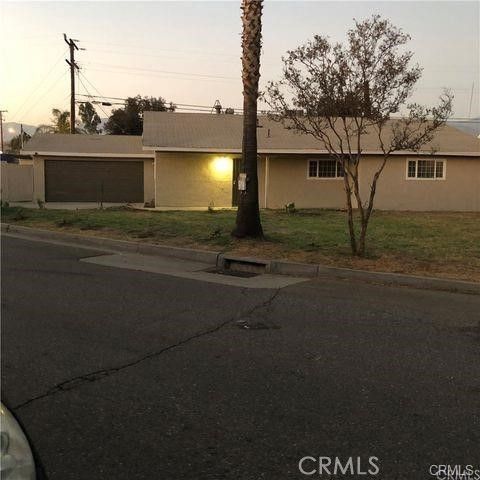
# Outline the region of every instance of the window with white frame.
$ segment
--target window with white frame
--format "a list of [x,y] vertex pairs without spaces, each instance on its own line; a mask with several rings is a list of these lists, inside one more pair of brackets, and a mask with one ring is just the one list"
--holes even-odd
[[407,179],[445,179],[445,160],[438,160],[428,159],[424,160],[416,159],[407,159]]
[[308,178],[343,178],[344,172],[341,163],[335,160],[327,159],[321,159],[317,160],[309,160],[308,165]]

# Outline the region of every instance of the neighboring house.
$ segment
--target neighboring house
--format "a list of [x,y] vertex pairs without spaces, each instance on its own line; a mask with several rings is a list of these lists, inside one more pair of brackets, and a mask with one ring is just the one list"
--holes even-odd
[[33,170],[31,158],[27,155],[4,153],[0,153],[1,169],[0,173],[1,181],[0,195],[3,202],[33,201]]
[[46,134],[36,134],[29,141],[22,152],[33,155],[34,199],[49,202],[79,202],[140,203],[149,202],[154,199],[153,170],[153,155],[142,150],[141,136]]
[[[229,207],[236,204],[237,189],[234,184],[241,154],[243,116],[160,112],[144,112],[143,150],[155,152],[155,201],[157,206],[184,207],[214,205],[218,207]],[[433,142],[420,153],[398,152],[389,159],[378,184],[375,205],[377,209],[394,210],[421,210],[480,211],[480,142],[475,137],[445,125],[437,134]],[[345,198],[341,168],[313,137],[296,133],[264,117],[260,117],[257,131],[259,160],[258,164],[260,208],[278,209],[291,202],[298,208],[345,208]],[[360,169],[360,188],[365,199],[373,172],[382,160],[375,135],[365,135],[362,141],[363,156]],[[433,147],[436,155],[430,154]]]
[[23,165],[33,165],[33,161],[31,156],[29,155],[14,153],[3,153],[1,154],[0,155],[0,159],[2,163],[16,164]]
[[452,120],[447,122],[448,125],[456,128],[466,133],[468,133],[477,137],[480,137],[480,117],[475,117],[477,118],[472,118],[468,120]]
[[14,154],[6,153],[0,153],[0,160],[3,164],[4,163],[18,164],[18,159]]
[[[137,203],[154,201],[156,207],[182,208],[215,206],[219,208],[236,206],[238,190],[235,182],[240,165],[243,116],[161,112],[145,112],[143,137],[71,135],[36,135],[25,145],[24,153],[33,154],[35,198],[49,202],[124,202]],[[389,210],[409,210],[480,211],[480,140],[447,125],[439,131],[433,142],[420,153],[398,152],[389,159],[377,186],[375,208]],[[339,164],[327,154],[313,137],[298,134],[264,117],[260,117],[258,132],[259,207],[277,209],[293,201],[298,208],[345,208],[342,171]],[[382,159],[374,136],[365,135],[362,146],[364,155],[360,169],[360,187],[365,198],[374,169]]]

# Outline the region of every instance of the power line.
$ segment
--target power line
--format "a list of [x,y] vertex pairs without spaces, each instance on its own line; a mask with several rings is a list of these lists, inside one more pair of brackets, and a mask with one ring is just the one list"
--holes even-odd
[[98,98],[114,100],[120,100],[124,101],[127,99],[125,98],[115,97],[96,95],[87,95],[77,94],[80,96],[87,96],[93,98]]
[[[138,51],[134,53],[135,57],[146,57],[159,59],[166,60],[177,60],[180,58],[184,59],[189,57],[196,58],[204,56],[206,57],[210,57],[215,56],[209,53],[190,54],[186,52],[180,52],[174,55],[161,55],[149,53],[143,53]],[[132,56],[134,54],[131,52],[110,50],[93,48],[89,48],[89,51],[104,53],[112,55]],[[230,64],[239,63],[239,58],[231,59],[219,59],[217,56],[215,59],[215,63],[219,63]],[[271,66],[274,63],[268,62]]]
[[[128,71],[112,70],[100,68],[89,68],[89,71],[95,71],[109,73],[125,75],[142,76],[152,78],[150,77],[163,78],[170,78],[178,80],[192,81],[199,82],[203,82],[228,83],[232,83],[236,80],[223,79],[207,78],[194,78],[182,77],[170,75],[157,74],[153,73]],[[237,81],[240,82],[240,75]]]
[[[174,103],[176,110],[193,111],[199,111],[199,112],[207,110],[209,113],[211,110],[213,105],[208,105],[188,104],[178,103],[174,101],[166,101],[166,103]],[[474,119],[467,117],[450,117],[447,121],[455,121],[461,123],[480,123],[480,119]],[[95,96],[87,95],[93,98],[101,98],[105,100],[111,100],[109,99],[125,101],[127,99],[122,97],[99,96]],[[243,112],[243,108],[237,107],[229,107],[239,112]],[[400,119],[404,117],[390,117],[393,119]],[[263,112],[268,112],[271,110],[260,110]]]
[[[79,76],[79,80],[81,84],[85,90],[89,95],[87,96],[91,97],[93,97],[92,96],[87,88]],[[101,106],[99,105],[100,110],[105,114],[108,119],[109,116]],[[88,81],[84,75],[82,73],[82,77],[87,81]]]
[[[176,110],[183,110],[202,111],[206,111],[210,112],[213,107],[212,105],[207,105],[187,104],[179,103],[172,101],[165,101],[166,104],[173,103],[175,106]],[[104,100],[117,100],[126,101],[126,98],[119,97],[101,96],[89,95],[85,95],[79,94],[79,96],[86,96],[92,98],[100,98]],[[243,108],[237,107],[228,107],[233,109],[236,111],[243,111]]]
[[[116,122],[115,121],[111,116],[107,114],[103,108],[99,105],[100,110],[103,112],[107,119],[111,119],[114,124],[122,131],[124,132],[124,131],[123,127]],[[100,96],[103,95],[98,90],[85,76],[81,71],[80,74],[92,87]],[[81,83],[82,85],[88,94],[89,93],[91,98],[92,96],[82,81]],[[97,98],[101,98],[103,97],[95,97]]]
[[176,53],[188,53],[201,55],[206,56],[212,56],[216,57],[218,56],[233,57],[240,58],[240,52],[237,54],[230,53],[217,51],[210,51],[206,52],[203,50],[196,50],[188,49],[184,50],[172,49],[158,48],[152,49],[144,46],[128,44],[129,45],[121,44],[100,42],[85,40],[82,41],[86,44],[99,45],[104,45],[108,46],[119,47],[123,50],[134,50],[136,55],[138,52],[138,50],[151,51],[160,51]]
[[31,98],[34,93],[39,90],[39,89],[61,61],[67,51],[68,50],[64,50],[61,55],[51,68],[49,69],[47,73],[36,87],[30,91],[30,93],[26,98],[19,108],[15,111],[15,114],[11,117],[15,120],[13,121],[17,120],[18,114],[22,111],[23,107],[27,105],[27,103]]
[[141,71],[157,73],[166,74],[188,76],[203,78],[227,79],[230,80],[238,80],[240,77],[233,77],[227,76],[206,74],[200,73],[187,72],[169,71],[165,70],[151,69],[135,67],[131,67],[120,65],[115,65],[107,64],[96,62],[86,62],[82,65],[94,65],[103,66],[108,68],[112,68],[133,71]]
[[[80,73],[85,81],[99,94],[99,97],[95,97],[98,98],[104,98],[102,99],[113,98],[111,97],[107,97],[103,96],[101,92],[90,82],[83,72],[80,72]],[[121,100],[123,100],[124,99],[118,98],[116,99]]]
[[30,111],[33,111],[34,109],[43,98],[50,93],[50,92],[59,82],[61,80],[67,75],[67,72],[65,70],[56,80],[44,94],[40,97],[37,100],[31,107],[30,105]]

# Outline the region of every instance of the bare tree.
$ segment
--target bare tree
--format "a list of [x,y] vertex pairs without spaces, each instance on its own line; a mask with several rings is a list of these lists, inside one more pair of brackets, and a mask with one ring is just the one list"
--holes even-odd
[[[343,169],[351,249],[354,255],[364,256],[367,230],[373,209],[378,180],[391,154],[397,151],[418,151],[433,139],[436,131],[443,125],[451,114],[453,95],[445,89],[438,106],[431,108],[407,102],[423,70],[418,65],[410,66],[413,52],[401,49],[410,40],[410,36],[386,20],[376,15],[361,22],[355,20],[355,25],[347,34],[346,44],[332,43],[326,37],[316,36],[312,40],[292,51],[282,58],[284,63],[283,78],[278,82],[269,82],[263,98],[273,110],[272,118],[283,123],[287,128],[313,136],[330,156],[338,161]],[[359,168],[363,155],[363,145],[367,136],[374,137],[381,155],[377,166],[370,181],[370,188],[366,196],[360,191]],[[355,199],[360,223],[358,233],[355,227],[354,210]],[[393,119],[391,114],[401,114],[399,118]]]
[[263,5],[263,0],[243,0],[242,7],[243,12],[242,19],[243,26],[242,47],[243,52],[242,59],[242,73],[244,104],[242,158],[241,172],[246,176],[246,184],[245,189],[239,192],[236,226],[231,235],[238,237],[263,237],[263,232],[260,219],[258,195],[257,150],[257,102],[259,94],[258,88],[260,72],[261,34],[262,24],[261,20]]

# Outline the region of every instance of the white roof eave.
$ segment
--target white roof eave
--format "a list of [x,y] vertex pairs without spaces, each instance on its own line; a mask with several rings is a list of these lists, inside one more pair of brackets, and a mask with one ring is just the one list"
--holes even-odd
[[[144,146],[143,151],[173,152],[196,153],[226,153],[235,154],[242,153],[241,149],[212,148],[196,147],[178,147],[156,146]],[[480,157],[480,152],[455,152],[435,151],[437,152],[425,151],[416,152],[408,151],[397,151],[392,153],[392,155],[421,155],[425,156],[429,155],[444,156],[457,156]],[[328,154],[328,150],[312,149],[271,149],[273,148],[264,149],[258,148],[258,154],[305,154],[309,155],[316,154]],[[383,155],[382,151],[363,151],[362,155]]]

